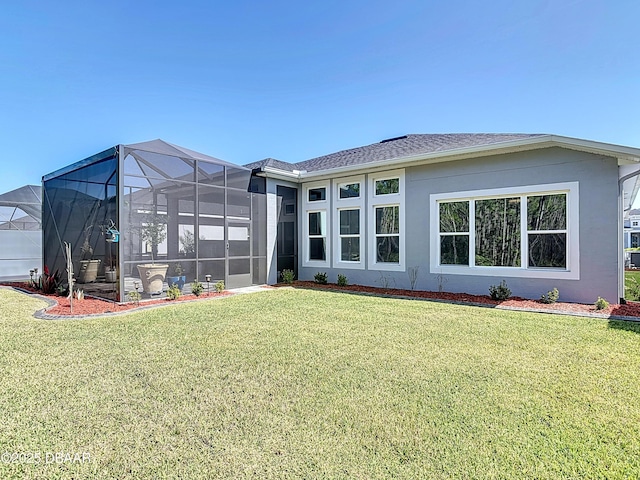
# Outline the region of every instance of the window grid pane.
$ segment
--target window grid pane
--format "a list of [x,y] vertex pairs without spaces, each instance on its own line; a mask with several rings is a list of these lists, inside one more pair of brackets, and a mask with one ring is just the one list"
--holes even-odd
[[320,201],[326,200],[326,190],[325,186],[320,188],[313,188],[308,190],[308,198],[309,202]]
[[348,184],[340,185],[339,190],[339,198],[343,199],[350,198],[356,198],[360,197],[360,183],[354,183]]
[[399,206],[394,206],[376,207],[376,235],[387,234],[399,234]]
[[475,238],[476,242],[475,261],[476,266],[506,266],[519,267],[521,263],[521,247],[520,197],[509,197],[495,199],[479,200],[475,202]]
[[393,179],[375,180],[375,194],[378,195],[396,194],[399,193],[399,178],[391,178]]

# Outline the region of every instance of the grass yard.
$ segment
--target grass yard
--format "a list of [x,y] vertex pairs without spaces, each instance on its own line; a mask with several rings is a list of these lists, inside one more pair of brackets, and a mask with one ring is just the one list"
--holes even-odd
[[[536,314],[306,290],[280,289],[208,302],[178,305],[105,319],[44,321],[31,318],[42,302],[9,290],[0,288],[0,455],[0,478],[388,478],[576,478],[636,478],[640,476],[640,326],[585,318]],[[56,462],[50,455],[56,453],[88,453],[90,462]]]
[[625,270],[625,299],[633,301],[640,301],[640,270]]

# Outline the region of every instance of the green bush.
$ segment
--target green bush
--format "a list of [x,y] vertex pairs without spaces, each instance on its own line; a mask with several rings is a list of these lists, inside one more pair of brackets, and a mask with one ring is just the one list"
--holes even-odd
[[342,287],[348,285],[348,280],[346,275],[342,274],[338,274],[337,279],[337,285]]
[[327,284],[328,282],[328,277],[326,272],[319,272],[314,275],[314,279],[315,283],[322,284]]
[[511,290],[507,286],[506,280],[502,280],[499,286],[492,285],[489,288],[490,295],[493,300],[504,300],[508,299],[511,295]]
[[128,299],[132,302],[139,302],[141,298],[141,294],[137,291],[131,291],[127,293],[127,295]]
[[596,310],[603,310],[608,308],[610,304],[607,300],[599,296],[595,303]]
[[559,298],[559,291],[558,289],[554,287],[553,289],[545,294],[541,295],[540,301],[543,303],[548,304],[552,304],[557,302]]
[[167,289],[167,297],[171,300],[175,300],[181,296],[181,292],[179,288],[176,284],[173,284],[172,286]]
[[191,292],[196,296],[200,296],[204,290],[204,288],[201,282],[194,280],[191,284]]
[[225,288],[225,286],[224,281],[220,280],[214,284],[215,291],[218,293],[222,292]]
[[286,284],[292,284],[295,278],[295,274],[293,270],[289,269],[284,269],[281,273],[282,281]]

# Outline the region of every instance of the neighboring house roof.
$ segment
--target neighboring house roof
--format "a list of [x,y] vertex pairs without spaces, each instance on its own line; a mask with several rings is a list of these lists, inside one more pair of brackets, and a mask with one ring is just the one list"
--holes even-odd
[[278,173],[277,171],[301,178],[310,177],[329,173],[336,170],[347,170],[420,161],[436,162],[485,155],[559,146],[618,158],[619,164],[630,164],[640,162],[640,149],[554,135],[542,134],[479,134],[457,133],[455,134],[411,134],[386,140],[369,145],[341,151],[295,163],[290,163],[269,159],[247,165],[253,168],[260,168],[266,172]]
[[[18,208],[39,223],[41,220],[42,199],[41,190],[41,186],[37,185],[27,185],[0,195],[0,207],[8,207],[14,209]],[[9,221],[9,219],[2,219],[2,221]]]

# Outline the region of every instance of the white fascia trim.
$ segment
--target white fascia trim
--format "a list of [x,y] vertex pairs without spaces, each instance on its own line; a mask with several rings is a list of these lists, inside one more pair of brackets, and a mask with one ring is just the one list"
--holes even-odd
[[300,177],[300,171],[291,172],[278,169],[271,167],[263,167],[261,171],[267,178],[279,179],[281,180],[294,181],[295,183],[299,183]]
[[[430,274],[445,274],[479,276],[534,278],[574,280],[580,280],[579,217],[579,182],[565,182],[559,183],[467,191],[437,194],[430,194]],[[493,198],[514,195],[554,194],[555,193],[567,193],[567,242],[569,253],[567,260],[567,269],[559,269],[529,268],[525,265],[520,267],[496,267],[476,266],[440,265],[439,252],[440,243],[438,202],[442,200],[452,201],[461,200],[473,200],[485,198]]]
[[[368,240],[368,269],[382,271],[405,271],[406,267],[405,260],[406,255],[405,240],[406,231],[405,220],[405,193],[406,189],[404,169],[397,169],[380,172],[377,172],[368,176],[367,187],[368,230],[367,234]],[[394,206],[399,205],[399,220],[400,224],[399,233],[399,263],[380,263],[376,262],[376,217],[375,213],[376,207]],[[381,180],[399,177],[399,194],[375,195],[375,181]]]

